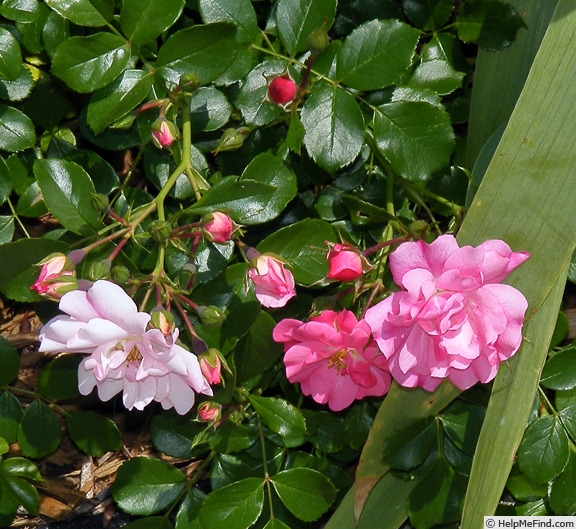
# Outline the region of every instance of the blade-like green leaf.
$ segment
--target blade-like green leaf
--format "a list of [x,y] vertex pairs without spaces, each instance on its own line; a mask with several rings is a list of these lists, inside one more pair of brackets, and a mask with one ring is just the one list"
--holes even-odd
[[130,48],[127,42],[120,37],[109,33],[101,32],[85,37],[72,37],[63,42],[56,50],[52,60],[52,73],[64,81],[74,90],[81,93],[89,93],[104,87],[116,79],[122,72],[129,62],[131,55]]
[[133,45],[141,45],[149,43],[158,37],[161,33],[174,24],[181,14],[185,4],[185,0],[147,0],[145,3],[140,0],[123,0],[119,23],[124,33]]
[[337,65],[336,74],[338,81],[358,90],[373,90],[383,88],[396,82],[411,64],[417,43],[421,32],[405,23],[395,20],[374,20],[358,27],[347,37],[337,56]]
[[305,130],[304,143],[308,152],[319,166],[328,171],[333,172],[353,162],[359,153],[364,141],[364,120],[360,107],[352,95],[338,87],[325,84],[317,87],[307,100],[302,110],[302,124]]
[[94,27],[104,26],[112,18],[114,11],[114,4],[113,0],[45,0],[45,3],[57,13],[63,17],[78,25]]
[[52,213],[66,228],[75,233],[86,235],[92,233],[98,225],[99,214],[91,205],[91,193],[95,193],[94,186],[89,176],[81,166],[75,163],[64,160],[51,159],[51,160],[44,159],[34,162],[34,173],[40,186],[46,204]]
[[288,53],[293,55],[308,48],[307,41],[309,35],[314,31],[319,29],[324,25],[325,31],[329,30],[334,20],[337,4],[337,0],[279,0],[276,10],[276,22],[281,41]]

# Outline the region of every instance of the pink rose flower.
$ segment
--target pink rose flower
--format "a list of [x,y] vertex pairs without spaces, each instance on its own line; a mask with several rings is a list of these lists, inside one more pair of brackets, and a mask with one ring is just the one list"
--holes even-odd
[[351,246],[343,244],[329,244],[330,248],[326,257],[329,262],[329,272],[326,278],[341,281],[351,281],[363,274],[363,261],[361,255]]
[[122,391],[124,406],[130,410],[134,408],[141,410],[154,400],[160,402],[165,410],[174,407],[179,414],[185,414],[193,407],[196,392],[212,396],[212,390],[202,373],[196,356],[177,344],[178,330],[165,336],[160,329],[153,328],[147,329],[151,316],[138,310],[133,300],[116,284],[99,279],[86,291],[76,290],[65,294],[60,301],[60,309],[68,315],[59,315],[48,322],[40,332],[40,352],[73,352],[90,354],[79,366],[79,389],[83,395],[89,394],[96,386],[100,398],[106,401]]
[[507,244],[499,240],[489,240],[474,248],[470,246],[459,247],[453,235],[442,235],[430,244],[420,241],[402,243],[390,256],[390,267],[394,280],[403,290],[395,293],[368,310],[365,317],[381,350],[387,358],[392,376],[402,385],[408,387],[420,386],[429,391],[434,390],[444,378],[448,378],[463,391],[478,382],[486,383],[494,378],[501,362],[508,359],[519,349],[522,339],[521,333],[527,304],[525,297],[514,287],[500,283],[514,269],[528,259],[529,254],[525,252],[512,252]]
[[294,278],[291,272],[284,268],[284,263],[270,255],[262,254],[256,258],[254,266],[249,269],[248,276],[252,281],[255,287],[255,293],[257,298],[263,306],[271,308],[277,308],[285,306],[289,299],[295,296],[295,283]]
[[235,224],[229,216],[220,212],[214,212],[206,217],[207,221],[203,225],[203,231],[206,237],[210,241],[220,243],[225,243],[230,240],[233,232],[235,228]]
[[75,273],[74,265],[70,259],[65,255],[61,253],[54,253],[49,256],[38,264],[42,267],[38,278],[30,288],[37,291],[41,295],[49,299],[56,301],[60,299],[64,293],[78,288]]
[[286,319],[279,322],[273,330],[273,340],[284,343],[285,356],[284,361],[288,380],[292,383],[300,382],[303,394],[311,396],[317,402],[323,404],[327,403],[331,410],[339,411],[349,406],[356,399],[361,399],[367,396],[382,396],[389,390],[391,379],[386,360],[371,337],[370,328],[364,320],[358,321],[352,312],[344,310],[339,313],[332,311],[325,311],[318,316],[313,317],[306,323],[292,319]]

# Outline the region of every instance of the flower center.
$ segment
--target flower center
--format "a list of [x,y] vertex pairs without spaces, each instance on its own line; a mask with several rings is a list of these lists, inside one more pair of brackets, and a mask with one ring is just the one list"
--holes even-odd
[[331,356],[328,361],[328,368],[333,368],[337,370],[339,375],[345,375],[347,371],[346,372],[346,367],[347,367],[345,362],[346,352],[345,350],[340,350]]
[[135,363],[139,364],[142,360],[142,356],[138,349],[136,345],[134,345],[127,356],[125,362],[128,367],[131,363]]

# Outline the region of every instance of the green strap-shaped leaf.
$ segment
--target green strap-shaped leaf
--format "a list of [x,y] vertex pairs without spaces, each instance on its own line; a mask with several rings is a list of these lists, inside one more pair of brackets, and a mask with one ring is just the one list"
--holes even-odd
[[5,105],[0,105],[0,149],[12,152],[18,152],[33,147],[36,141],[35,128],[31,120],[24,114],[18,110]]
[[205,499],[200,511],[200,519],[205,529],[245,529],[251,526],[257,519],[262,511],[264,503],[264,482],[262,478],[248,478],[214,491]]
[[324,475],[317,471],[305,468],[292,468],[281,472],[272,477],[271,481],[278,495],[284,504],[297,518],[308,522],[317,520],[320,516],[326,512],[335,499],[337,491],[330,481]]
[[137,457],[124,462],[118,471],[116,479],[111,488],[112,494],[119,507],[131,514],[140,515],[148,515],[162,511],[174,501],[181,493],[185,485],[186,478],[182,472],[173,466],[157,459]]
[[49,160],[44,159],[35,161],[33,170],[41,189],[46,204],[56,219],[60,221],[64,227],[75,233],[84,235],[92,233],[98,224],[99,213],[91,206],[91,193],[95,192],[94,186],[89,176],[81,166],[73,162],[53,159]]
[[162,46],[158,53],[157,65],[161,74],[168,82],[177,84],[181,75],[191,73],[197,75],[201,84],[207,84],[223,73],[228,67],[234,58],[237,47],[235,36],[237,28],[233,24],[219,22],[217,23],[195,26],[173,33]]
[[307,100],[302,110],[301,118],[305,130],[304,143],[308,152],[319,166],[328,171],[333,172],[353,162],[359,153],[364,141],[364,120],[360,107],[352,95],[338,87],[325,84],[317,87]]
[[61,79],[74,90],[81,93],[89,93],[104,87],[116,79],[122,72],[130,60],[131,54],[129,45],[123,38],[109,33],[101,32],[85,37],[72,37],[63,42],[55,51],[52,61],[52,73]]
[[114,13],[114,4],[113,0],[45,0],[45,3],[57,13],[75,24],[92,27],[97,27],[104,26],[112,17]]
[[400,101],[379,106],[374,115],[374,136],[379,150],[390,163],[395,172],[411,181],[425,180],[435,172],[447,166],[455,143],[454,134],[449,117],[445,110],[424,102]]
[[276,22],[281,42],[289,54],[293,55],[308,48],[307,41],[309,35],[314,31],[320,29],[324,23],[324,28],[327,32],[333,23],[337,5],[337,0],[279,0],[276,11]]
[[336,74],[338,81],[358,90],[373,90],[386,87],[398,80],[411,64],[412,59],[421,32],[405,23],[395,20],[373,20],[356,28],[346,39],[337,56],[337,65]]
[[104,88],[94,93],[87,108],[87,122],[96,135],[102,132],[107,126],[116,121],[132,110],[143,101],[152,85],[153,75],[140,70],[126,70],[117,80]]
[[181,14],[185,4],[185,0],[146,0],[146,3],[139,0],[124,0],[122,3],[122,9],[120,15],[120,25],[125,35],[133,45],[141,45],[149,43],[154,40],[164,31],[174,24]]
[[200,0],[200,12],[205,23],[220,22],[230,22],[234,24],[238,27],[238,38],[239,42],[259,42],[261,39],[255,10],[250,0]]
[[13,35],[7,30],[3,28],[0,28],[0,77],[6,80],[11,81],[17,78],[20,73],[22,66],[22,57],[19,43]]

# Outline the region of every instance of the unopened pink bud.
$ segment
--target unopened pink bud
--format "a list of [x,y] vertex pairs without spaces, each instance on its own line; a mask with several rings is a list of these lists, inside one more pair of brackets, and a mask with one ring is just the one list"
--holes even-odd
[[208,422],[214,422],[218,421],[221,417],[221,406],[217,403],[206,401],[208,402],[204,402],[198,406],[198,414],[201,420]]
[[220,212],[214,212],[206,217],[207,221],[203,225],[204,234],[209,241],[220,243],[225,243],[229,241],[236,226],[235,224],[229,216]]
[[75,276],[74,264],[62,253],[53,253],[37,265],[42,266],[38,279],[30,288],[37,291],[41,296],[54,300],[59,300],[63,294],[71,290],[77,289],[77,280]]
[[222,365],[219,353],[216,349],[210,348],[199,356],[200,369],[210,385],[219,384],[221,381],[221,369]]
[[158,148],[163,148],[171,146],[177,136],[177,131],[176,127],[165,119],[159,118],[152,126],[151,132],[154,142]]
[[268,96],[273,102],[279,105],[284,105],[292,101],[296,95],[297,87],[295,82],[289,76],[280,76],[273,79],[270,83],[268,90]]
[[363,265],[362,258],[358,252],[350,246],[341,244],[335,244],[330,249],[326,257],[329,261],[329,272],[326,278],[342,281],[351,281],[363,274]]

